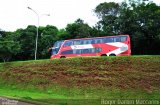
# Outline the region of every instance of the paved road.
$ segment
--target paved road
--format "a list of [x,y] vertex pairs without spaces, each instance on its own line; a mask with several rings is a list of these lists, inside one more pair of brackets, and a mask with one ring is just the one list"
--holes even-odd
[[2,97],[0,97],[0,105],[36,105],[34,104],[24,102],[16,101],[18,100],[9,99]]

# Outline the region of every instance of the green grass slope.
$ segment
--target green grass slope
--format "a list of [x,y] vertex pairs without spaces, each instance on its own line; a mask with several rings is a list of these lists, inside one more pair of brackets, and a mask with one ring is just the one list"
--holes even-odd
[[102,99],[146,99],[150,100],[156,99],[160,99],[160,56],[131,56],[129,57],[96,57],[74,58],[60,59],[50,60],[46,60],[30,61],[20,62],[0,63],[0,96],[7,96],[21,99],[28,100],[43,102],[50,104],[56,103],[56,105],[84,105],[80,102],[88,102],[87,104],[93,105],[93,102],[95,105],[102,104]]

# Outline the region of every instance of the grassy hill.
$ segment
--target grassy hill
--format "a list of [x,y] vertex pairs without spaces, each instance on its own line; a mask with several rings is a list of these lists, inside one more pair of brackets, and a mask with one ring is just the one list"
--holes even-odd
[[132,56],[128,57],[96,57],[74,58],[60,59],[48,60],[26,61],[3,63],[0,64],[0,96],[5,96],[17,98],[25,100],[29,100],[43,102],[50,104],[56,103],[56,105],[85,105],[81,102],[86,102],[91,105],[96,104],[94,105],[103,104],[101,99],[110,99],[114,100],[121,99],[127,100],[126,99],[140,100],[144,99],[153,100],[160,99],[160,56]]

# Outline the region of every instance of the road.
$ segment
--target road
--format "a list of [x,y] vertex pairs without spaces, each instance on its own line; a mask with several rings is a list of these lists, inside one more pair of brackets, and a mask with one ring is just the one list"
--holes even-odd
[[3,98],[5,97],[0,97],[0,105],[35,105],[37,104],[33,104],[25,102],[18,101],[13,99]]

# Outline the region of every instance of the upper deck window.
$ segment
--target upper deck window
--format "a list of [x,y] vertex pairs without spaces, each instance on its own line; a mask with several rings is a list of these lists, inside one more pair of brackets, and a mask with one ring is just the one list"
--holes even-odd
[[84,39],[86,40],[82,40],[82,44],[93,44],[93,40],[91,39]]
[[56,43],[55,41],[54,47],[61,47],[61,46],[64,41],[57,41]]
[[95,40],[94,38],[94,43],[97,44],[103,43],[103,38],[96,38]]
[[74,45],[81,45],[82,43],[82,41],[80,40],[74,40]]
[[108,43],[119,42],[123,42],[127,40],[127,36],[119,36],[115,37],[111,37],[105,38],[103,40],[104,43]]
[[114,42],[114,38],[110,37],[108,38],[104,38],[104,43],[109,43]]
[[64,47],[70,46],[73,45],[73,41],[66,41],[64,45]]
[[127,41],[127,36],[120,36],[121,43],[122,42]]

